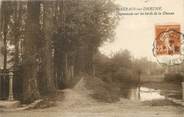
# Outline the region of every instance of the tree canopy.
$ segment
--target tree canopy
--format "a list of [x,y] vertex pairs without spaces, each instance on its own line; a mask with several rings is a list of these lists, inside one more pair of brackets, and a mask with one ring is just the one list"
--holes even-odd
[[[8,69],[6,63],[12,63],[15,71],[16,82],[18,89],[23,89],[18,91],[19,97],[23,97],[23,102],[31,102],[41,96],[53,91],[57,88],[62,88],[70,86],[70,83],[74,77],[83,72],[85,73],[92,74],[94,70],[94,57],[102,43],[113,40],[114,34],[114,29],[118,21],[115,11],[117,7],[112,0],[64,0],[46,1],[42,0],[36,1],[32,0],[26,1],[14,1],[1,1],[1,5],[0,9],[1,13],[0,23],[1,39],[4,44],[3,54],[4,56],[4,69]],[[11,46],[11,52],[7,48]]]

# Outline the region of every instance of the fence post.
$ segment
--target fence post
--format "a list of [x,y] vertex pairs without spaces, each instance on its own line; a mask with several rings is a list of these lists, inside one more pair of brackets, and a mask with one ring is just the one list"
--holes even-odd
[[184,81],[180,84],[182,84],[182,98],[184,102]]
[[8,99],[9,101],[13,101],[14,100],[13,93],[13,72],[9,72],[9,95]]
[[2,72],[0,70],[0,101],[2,98]]

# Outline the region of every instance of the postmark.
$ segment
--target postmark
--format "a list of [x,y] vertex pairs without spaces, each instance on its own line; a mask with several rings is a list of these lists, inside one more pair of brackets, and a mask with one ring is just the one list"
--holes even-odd
[[153,46],[154,46],[153,50],[153,54],[156,58],[159,63],[169,65],[181,64],[184,60],[184,45],[183,34],[181,32],[181,26],[178,24],[170,24],[168,25],[155,25],[155,38]]

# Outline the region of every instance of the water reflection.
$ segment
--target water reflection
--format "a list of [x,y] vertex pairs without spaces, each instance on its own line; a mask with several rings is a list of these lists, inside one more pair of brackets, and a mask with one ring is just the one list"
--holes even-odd
[[135,87],[128,90],[128,95],[127,97],[131,100],[135,100],[146,101],[160,99],[165,99],[165,96],[163,96],[160,94],[161,92],[160,90],[150,89],[152,88],[140,87]]
[[136,87],[129,89],[128,94],[128,99],[133,100],[140,100],[140,88]]

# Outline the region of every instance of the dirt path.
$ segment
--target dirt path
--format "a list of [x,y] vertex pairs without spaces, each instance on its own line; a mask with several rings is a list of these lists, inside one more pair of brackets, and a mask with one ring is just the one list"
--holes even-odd
[[84,95],[84,93],[79,92],[75,90],[67,89],[63,90],[65,98],[62,101],[58,100],[57,102],[57,106],[49,108],[43,109],[32,110],[16,112],[2,112],[0,113],[0,117],[184,117],[184,108],[180,107],[172,106],[147,106],[137,101],[132,101],[124,99],[116,103],[103,103],[97,102],[87,95]]

